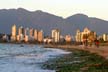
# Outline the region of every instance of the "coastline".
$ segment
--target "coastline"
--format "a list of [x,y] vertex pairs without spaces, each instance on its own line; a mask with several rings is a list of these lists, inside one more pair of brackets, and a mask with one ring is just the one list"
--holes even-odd
[[85,47],[81,45],[55,45],[49,44],[45,44],[39,43],[41,44],[37,43],[36,44],[34,43],[12,43],[8,42],[10,43],[0,43],[1,44],[21,44],[34,45],[43,45],[44,48],[54,48],[65,49],[69,50],[67,49],[74,49],[78,50],[87,51],[91,53],[96,53],[96,54],[101,56],[105,58],[106,59],[108,59],[108,46],[99,46],[99,48],[98,48],[95,46],[89,47],[91,46]]
[[67,49],[74,49],[78,50],[87,51],[91,53],[96,53],[96,54],[101,56],[106,59],[108,59],[108,46],[99,46],[98,48],[94,46],[91,47],[87,46],[89,47],[85,47],[81,45],[44,45],[45,48],[54,48]]
[[[66,54],[52,60],[50,60],[43,64],[43,68],[45,69],[56,70],[56,72],[107,72],[108,70],[108,62],[107,58],[108,51],[107,51],[108,49],[106,51],[103,49],[101,48],[105,48],[106,49],[107,47],[100,46],[99,48],[93,47],[88,47],[86,48],[85,46],[85,48],[82,46],[64,45],[46,45],[43,47],[48,48],[56,48],[65,50],[71,52],[70,54]],[[104,51],[107,52],[107,53],[104,54]]]
[[[57,72],[107,72],[108,70],[108,63],[107,56],[107,54],[105,59],[105,57],[98,54],[99,51],[100,54],[104,54],[104,50],[103,52],[102,50],[106,49],[105,53],[106,52],[107,52],[108,49],[107,48],[107,46],[101,46],[98,48],[94,47],[96,46],[92,47],[85,47],[84,49],[84,47],[80,45],[81,46],[76,45],[78,46],[72,45],[48,45],[44,44],[46,45],[42,45],[42,48],[53,48],[51,49],[55,48],[64,50],[71,53],[67,54],[65,54],[55,57],[57,58],[50,59],[47,61],[43,63],[41,64],[43,65],[41,65],[43,69],[48,70],[46,69],[51,70],[53,70]],[[22,48],[20,48],[21,50],[22,52]],[[59,50],[58,53],[60,52]],[[55,52],[54,54],[56,54]],[[52,52],[51,53],[52,55]]]

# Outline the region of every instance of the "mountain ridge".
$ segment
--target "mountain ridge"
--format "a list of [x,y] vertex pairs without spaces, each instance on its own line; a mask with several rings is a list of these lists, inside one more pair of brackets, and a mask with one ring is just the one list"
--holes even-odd
[[108,21],[93,17],[88,17],[87,15],[79,13],[77,14],[75,14],[66,18],[63,18],[59,16],[56,16],[56,15],[41,11],[42,10],[33,11],[29,11],[25,9],[21,8],[17,8],[19,9],[1,9],[0,12],[0,33],[4,33],[9,34],[11,33],[11,26],[14,24],[16,24],[18,29],[19,25],[20,26],[32,28],[41,29],[43,30],[45,35],[49,35],[51,34],[51,30],[55,28],[61,29],[60,30],[62,35],[68,34],[75,35],[76,30],[79,29],[82,31],[84,27],[87,27],[94,31],[96,31],[98,34],[107,33],[108,29],[107,30],[108,25]]

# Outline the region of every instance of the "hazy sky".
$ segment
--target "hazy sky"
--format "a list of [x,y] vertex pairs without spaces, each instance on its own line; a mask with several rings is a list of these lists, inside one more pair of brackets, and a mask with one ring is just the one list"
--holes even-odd
[[82,13],[88,15],[90,17],[95,17],[103,19],[108,20],[108,0],[0,0],[0,9],[5,9],[3,8],[7,9],[14,8],[20,8],[18,7],[24,8],[31,11],[39,10],[43,10],[43,11],[51,13],[56,15],[61,16],[65,18],[74,14],[78,13]]

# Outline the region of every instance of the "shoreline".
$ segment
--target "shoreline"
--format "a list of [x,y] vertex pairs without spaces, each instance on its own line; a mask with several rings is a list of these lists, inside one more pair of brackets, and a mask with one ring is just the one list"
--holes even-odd
[[[107,47],[102,47],[104,46],[98,48],[94,47],[91,47],[85,48],[82,46],[65,45],[46,45],[43,47],[48,48],[54,48],[61,49],[71,52],[70,54],[66,54],[62,56],[58,57],[54,59],[52,59],[48,61],[43,64],[43,69],[57,70],[55,71],[58,72],[107,72],[108,70],[108,62],[107,55],[104,56],[103,49],[98,49],[101,48],[105,48]],[[107,49],[106,52],[108,52]]]
[[81,45],[78,46],[77,44],[77,46],[73,45],[44,45],[45,48],[53,48],[66,49],[74,49],[78,50],[87,51],[91,53],[96,53],[96,54],[101,56],[106,59],[108,59],[108,46],[101,46],[98,48],[94,46],[92,47],[87,46],[89,47],[85,47]]
[[1,44],[21,44],[34,45],[43,45],[44,48],[53,48],[66,49],[74,49],[78,50],[87,51],[91,53],[96,53],[96,54],[101,56],[105,58],[106,59],[108,59],[108,46],[99,46],[98,48],[95,46],[90,46],[92,47],[89,46],[85,47],[81,45],[57,45],[47,44],[43,44],[39,43],[41,44],[37,43],[38,44],[30,43],[0,43]]

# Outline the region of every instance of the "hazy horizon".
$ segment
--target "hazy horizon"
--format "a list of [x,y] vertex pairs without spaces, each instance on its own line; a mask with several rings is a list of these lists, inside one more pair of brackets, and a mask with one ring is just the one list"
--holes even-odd
[[108,7],[107,5],[108,1],[106,0],[80,0],[82,1],[78,0],[43,0],[45,1],[41,0],[13,0],[9,1],[11,0],[5,1],[7,0],[2,0],[0,3],[0,9],[11,9],[15,8],[15,9],[19,8],[23,8],[30,11],[42,10],[42,11],[50,13],[55,15],[60,16],[64,18],[65,18],[72,15],[79,13],[81,13],[89,16],[90,17],[94,17],[106,20],[108,20],[107,15],[108,11]]

